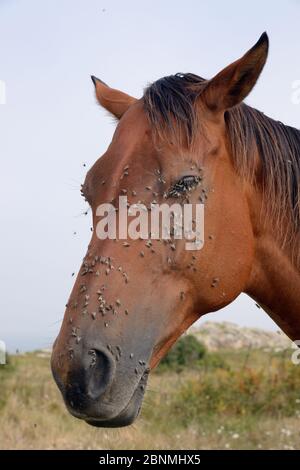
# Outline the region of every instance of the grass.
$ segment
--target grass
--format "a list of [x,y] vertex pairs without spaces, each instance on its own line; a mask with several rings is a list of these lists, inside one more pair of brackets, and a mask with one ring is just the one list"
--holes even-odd
[[21,356],[12,356],[8,365],[0,367],[1,394],[0,399],[0,449],[260,449],[300,449],[300,367],[292,364],[290,351],[275,353],[260,351],[222,351],[218,356],[206,354],[206,359],[192,369],[185,368],[180,372],[162,369],[152,374],[141,417],[132,427],[120,429],[96,429],[70,416],[65,409],[59,393],[51,377],[48,358],[32,353]]

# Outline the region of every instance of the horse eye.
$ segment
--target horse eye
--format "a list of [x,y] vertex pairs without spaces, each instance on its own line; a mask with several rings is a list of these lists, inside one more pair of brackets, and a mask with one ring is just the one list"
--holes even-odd
[[199,184],[201,180],[202,179],[198,176],[186,176],[182,178],[172,186],[166,194],[166,197],[172,197],[177,198],[195,189]]

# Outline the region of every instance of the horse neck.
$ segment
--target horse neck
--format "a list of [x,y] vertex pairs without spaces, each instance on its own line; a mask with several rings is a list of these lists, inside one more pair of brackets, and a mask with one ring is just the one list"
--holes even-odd
[[[261,222],[254,217],[253,224],[253,232],[255,234],[255,253],[250,278],[245,292],[253,298],[269,315],[290,338],[294,340],[300,339],[300,275],[299,268],[293,263],[291,253],[283,250],[274,235],[275,231],[270,220],[270,227],[262,230],[260,226]],[[249,212],[255,213],[253,206]],[[251,201],[255,200],[255,196]],[[298,249],[300,249],[298,242]]]

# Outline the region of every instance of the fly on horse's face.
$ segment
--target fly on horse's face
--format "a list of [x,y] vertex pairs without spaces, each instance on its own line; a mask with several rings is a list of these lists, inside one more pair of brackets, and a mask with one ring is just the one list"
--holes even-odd
[[[224,117],[226,111],[240,103],[253,87],[264,65],[267,56],[268,40],[265,33],[255,46],[245,55],[222,71],[211,80],[205,81],[191,74],[168,77],[153,84],[139,100],[111,88],[93,77],[99,103],[120,120],[109,148],[88,172],[83,187],[83,192],[92,209],[94,230],[90,244],[70,297],[61,329],[53,350],[52,363],[53,374],[70,412],[92,425],[108,427],[122,426],[132,423],[139,413],[149,372],[160,360],[180,335],[203,314],[217,310],[229,303],[246,288],[253,258],[253,236],[248,205],[249,185],[237,177],[232,161]],[[187,194],[190,203],[205,202],[205,232],[204,247],[198,251],[186,251],[185,240],[100,240],[96,235],[97,207],[102,203],[116,201],[120,195],[126,194],[131,205],[140,201],[149,207],[151,202],[170,203],[186,201]]]

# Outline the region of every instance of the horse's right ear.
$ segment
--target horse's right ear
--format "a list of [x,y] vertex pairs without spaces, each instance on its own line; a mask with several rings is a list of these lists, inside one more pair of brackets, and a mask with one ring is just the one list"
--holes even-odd
[[90,76],[95,86],[96,97],[99,103],[103,107],[117,118],[120,119],[130,106],[138,100],[118,90],[111,88],[102,81],[94,76]]
[[254,86],[265,64],[268,53],[269,42],[267,34],[263,33],[257,43],[242,57],[218,73],[215,77],[208,81],[207,85],[201,95],[203,100],[209,109],[215,112],[223,112],[240,103],[248,94]]

